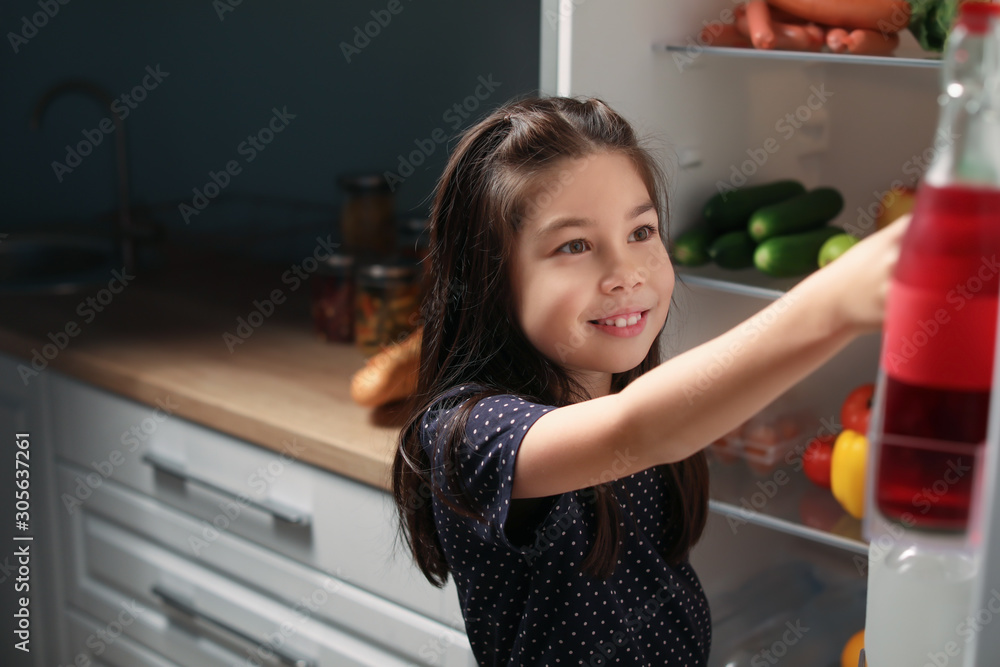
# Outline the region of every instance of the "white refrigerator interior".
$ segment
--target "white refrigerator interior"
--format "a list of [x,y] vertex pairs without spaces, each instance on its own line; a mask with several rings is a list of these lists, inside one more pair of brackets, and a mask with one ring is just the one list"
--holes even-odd
[[[892,59],[701,47],[695,39],[705,22],[725,18],[737,4],[728,0],[680,1],[544,0],[542,7],[542,93],[600,97],[630,120],[650,142],[668,175],[671,238],[697,224],[703,202],[722,189],[792,178],[809,187],[832,186],[844,194],[845,210],[831,223],[861,236],[874,230],[881,198],[890,187],[915,186],[933,155],[941,64],[921,50],[907,31]],[[869,552],[858,521],[830,506],[794,465],[756,471],[713,463],[710,525],[692,560],[709,595],[715,626],[711,664],[729,667],[761,664],[838,665],[845,638],[864,628]],[[737,324],[783,294],[796,280],[768,278],[754,269],[731,271],[703,267],[682,270],[663,343],[667,354],[679,353]],[[786,405],[806,410],[819,426],[839,423],[839,406],[853,387],[876,380],[880,342],[878,334],[858,339],[827,365],[782,397]],[[976,665],[994,664],[982,657]],[[910,628],[919,633],[919,619]]]

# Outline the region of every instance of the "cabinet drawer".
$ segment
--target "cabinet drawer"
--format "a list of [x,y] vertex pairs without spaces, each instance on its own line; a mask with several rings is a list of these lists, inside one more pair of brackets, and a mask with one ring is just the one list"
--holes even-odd
[[96,513],[85,511],[74,516],[72,529],[76,561],[71,567],[78,575],[67,592],[67,601],[131,637],[178,664],[209,667],[254,664],[312,667],[333,666],[398,667],[413,664],[397,654],[321,621],[306,604],[293,608],[141,538]]
[[68,609],[64,614],[70,648],[73,652],[68,659],[68,665],[86,665],[90,667],[183,667],[152,652],[132,640],[128,636],[120,635],[111,640],[105,641],[101,633],[107,631],[106,624],[98,621],[94,618],[75,609]]
[[55,376],[51,384],[54,402],[62,417],[55,422],[53,438],[58,456],[82,466],[62,504],[68,507],[85,504],[94,490],[109,481],[118,482],[200,519],[198,535],[192,537],[191,548],[213,544],[220,533],[233,533],[455,627],[462,628],[457,595],[451,582],[444,590],[431,587],[402,550],[395,549],[396,521],[392,501],[388,493],[290,458],[294,442],[285,453],[266,449],[122,398],[62,376]]
[[[465,667],[476,664],[464,633],[360,589],[348,582],[329,576],[235,536],[223,534],[209,547],[191,556],[188,539],[199,530],[198,521],[110,481],[94,492],[81,512],[87,519],[71,519],[72,524],[84,521],[82,536],[88,549],[82,555],[84,567],[76,566],[75,571],[91,578],[105,577],[103,562],[94,561],[89,544],[96,538],[87,521],[109,517],[133,539],[155,543],[193,559],[250,588],[262,591],[289,606],[306,609],[313,618],[423,664]],[[80,471],[67,464],[59,464],[61,489],[68,489]]]

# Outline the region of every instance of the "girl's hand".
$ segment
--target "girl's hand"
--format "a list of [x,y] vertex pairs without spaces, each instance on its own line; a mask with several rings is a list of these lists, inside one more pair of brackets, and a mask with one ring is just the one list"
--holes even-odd
[[828,306],[834,319],[856,333],[867,333],[880,329],[884,319],[885,303],[892,272],[898,259],[902,237],[909,225],[911,216],[907,214],[881,230],[863,239],[835,260],[803,281],[803,288],[808,284],[819,291],[820,299],[829,299]]

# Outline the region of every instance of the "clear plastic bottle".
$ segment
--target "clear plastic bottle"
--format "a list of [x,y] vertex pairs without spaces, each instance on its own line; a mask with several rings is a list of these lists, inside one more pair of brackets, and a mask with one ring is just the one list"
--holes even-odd
[[978,568],[976,556],[959,549],[936,549],[923,544],[906,544],[904,540],[885,549],[873,544],[869,558],[865,645],[866,659],[868,667],[920,667],[924,665],[959,666],[967,649],[967,636],[962,632],[963,622],[968,616]]
[[879,448],[874,501],[882,515],[918,529],[961,532],[967,527],[976,460],[985,441],[992,378],[1000,271],[1000,105],[997,94],[1000,71],[1000,4],[965,3],[946,46],[943,68],[942,108],[935,143],[936,154],[918,192],[912,222],[904,239],[888,298],[881,365],[884,397],[881,427],[872,435]]
[[1000,100],[997,95],[1000,71],[1000,5],[972,2],[961,5],[958,21],[947,41],[943,66],[942,109],[935,141],[936,155],[918,190],[912,221],[904,239],[888,297],[878,392],[870,433],[876,462],[872,493],[875,508],[866,515],[866,534],[870,541],[865,646],[867,664],[872,667],[917,667],[921,665],[961,665],[968,640],[960,631],[971,608],[979,557],[967,539],[977,461],[985,444],[993,370],[1000,263]]

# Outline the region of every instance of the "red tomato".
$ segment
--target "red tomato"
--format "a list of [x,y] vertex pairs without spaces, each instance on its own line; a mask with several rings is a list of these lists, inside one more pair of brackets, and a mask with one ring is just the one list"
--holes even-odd
[[852,430],[867,436],[874,389],[874,384],[869,383],[860,386],[851,391],[842,405],[841,412],[841,422],[844,430]]
[[812,482],[821,487],[829,489],[831,485],[831,459],[835,438],[832,434],[825,436],[819,436],[810,440],[803,454],[803,468],[806,475]]

